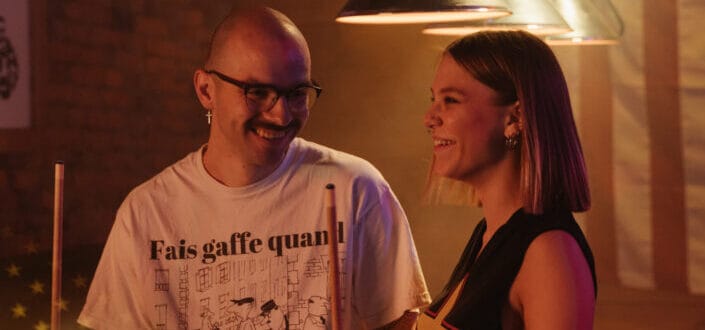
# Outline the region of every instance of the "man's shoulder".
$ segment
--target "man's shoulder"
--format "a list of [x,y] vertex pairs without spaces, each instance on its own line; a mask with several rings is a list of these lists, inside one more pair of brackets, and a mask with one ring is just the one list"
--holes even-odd
[[302,138],[296,138],[297,147],[304,163],[320,166],[330,167],[341,173],[345,173],[352,176],[357,177],[363,176],[364,177],[383,178],[378,169],[369,161],[359,156],[327,146],[314,142],[308,141]]
[[149,198],[154,198],[160,195],[176,192],[180,186],[182,186],[188,182],[196,180],[195,176],[198,176],[197,159],[201,149],[199,149],[188,154],[181,159],[163,169],[158,173],[132,189],[125,199],[125,203],[133,201],[142,200]]

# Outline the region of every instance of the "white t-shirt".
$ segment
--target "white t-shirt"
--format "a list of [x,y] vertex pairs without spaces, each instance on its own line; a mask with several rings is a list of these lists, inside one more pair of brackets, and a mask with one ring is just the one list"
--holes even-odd
[[97,269],[84,307],[78,321],[85,326],[100,329],[330,329],[328,278],[327,215],[324,203],[327,183],[335,184],[341,273],[342,317],[345,329],[363,329],[381,326],[401,316],[403,311],[427,305],[430,301],[406,217],[398,201],[381,175],[371,164],[357,157],[297,138],[292,143],[281,165],[265,179],[245,187],[226,187],[206,173],[202,159],[203,148],[190,154],[132,191],[120,207]]

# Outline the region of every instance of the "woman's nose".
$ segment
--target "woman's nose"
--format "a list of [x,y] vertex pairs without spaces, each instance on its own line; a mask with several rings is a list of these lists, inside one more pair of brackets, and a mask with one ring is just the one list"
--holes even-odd
[[424,118],[424,126],[429,130],[434,128],[438,126],[442,123],[441,119],[437,116],[437,114],[434,109],[434,108],[433,104],[428,110],[425,115]]

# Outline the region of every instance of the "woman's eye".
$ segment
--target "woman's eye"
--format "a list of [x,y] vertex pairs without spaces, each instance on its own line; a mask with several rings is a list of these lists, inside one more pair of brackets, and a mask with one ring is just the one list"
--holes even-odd
[[443,102],[447,104],[448,103],[458,103],[458,100],[452,97],[447,96],[443,98]]

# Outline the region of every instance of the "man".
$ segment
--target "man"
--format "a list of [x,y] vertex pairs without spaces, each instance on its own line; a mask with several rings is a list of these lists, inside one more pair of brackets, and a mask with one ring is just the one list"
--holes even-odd
[[[151,328],[188,328],[207,324],[212,329],[229,329],[260,322],[257,311],[273,304],[284,313],[283,321],[269,326],[279,329],[301,329],[310,313],[312,301],[330,298],[327,282],[328,264],[326,214],[323,203],[326,183],[335,184],[341,269],[342,317],[345,329],[410,328],[415,323],[416,309],[430,302],[406,218],[397,200],[379,172],[364,160],[296,137],[320,91],[310,78],[310,55],[306,41],[296,26],[283,14],[265,7],[232,12],[215,30],[205,67],[194,74],[195,90],[210,123],[209,143],[132,191],[121,205],[78,322],[90,327],[124,329]],[[317,322],[330,329],[330,312],[316,314]],[[237,302],[249,306],[249,312],[230,313]]]

